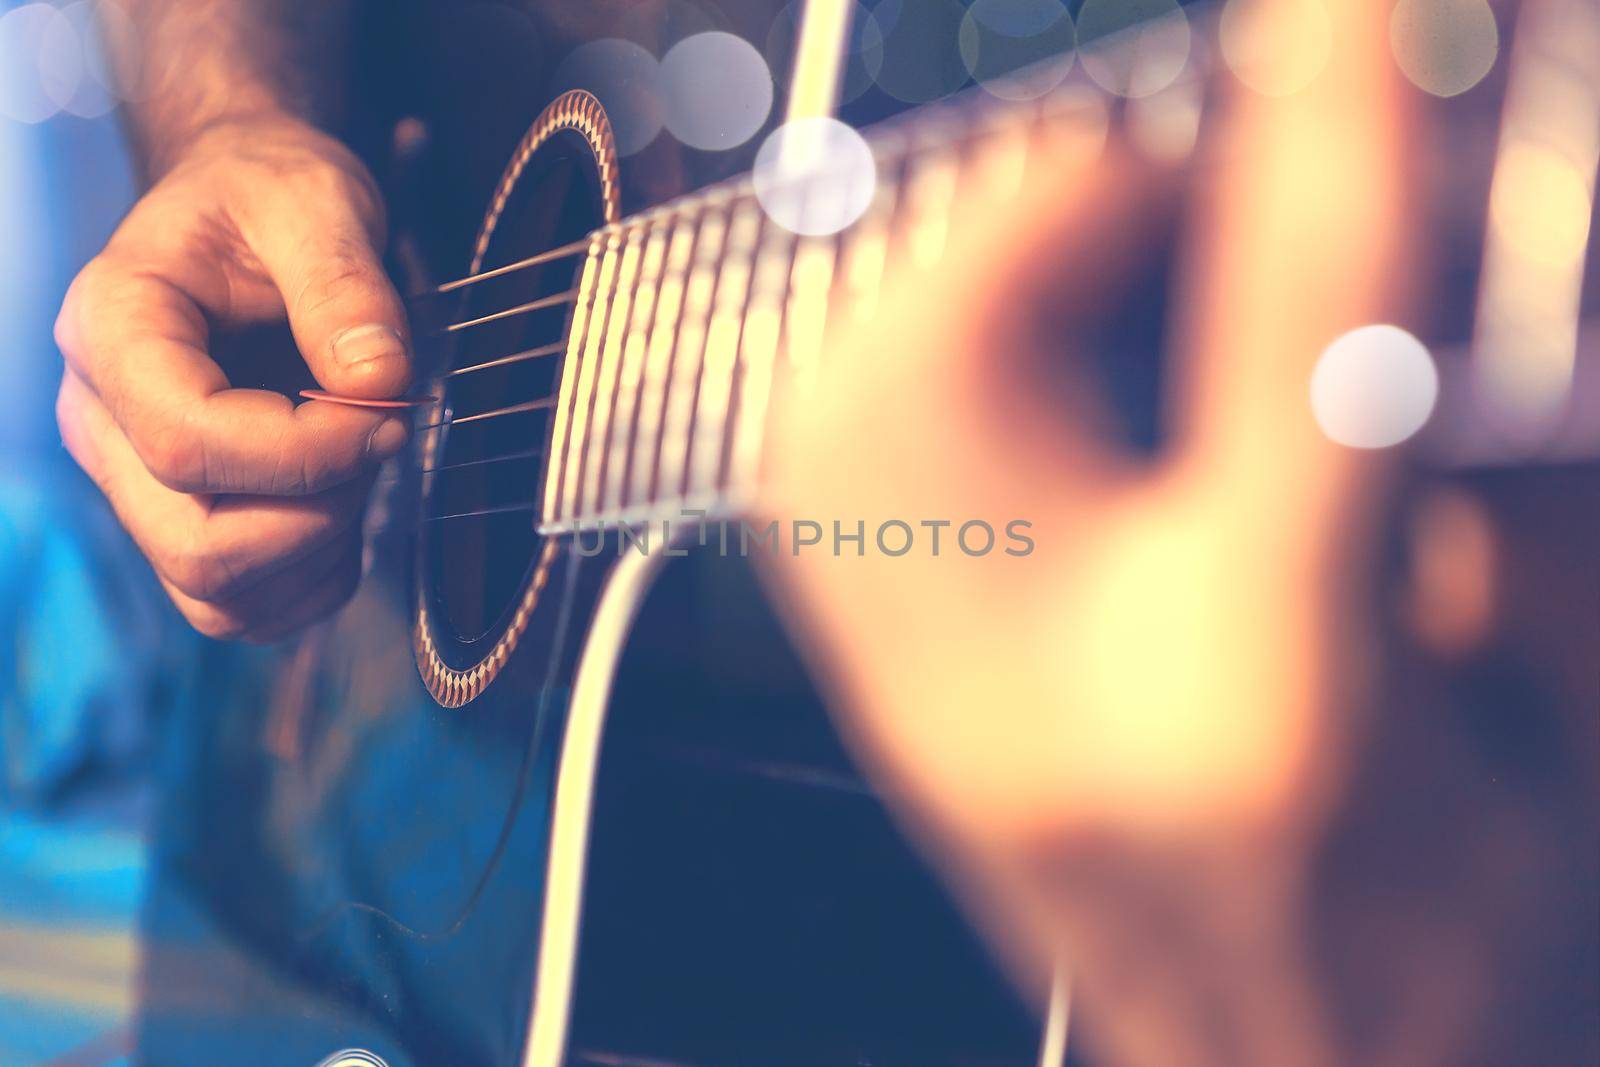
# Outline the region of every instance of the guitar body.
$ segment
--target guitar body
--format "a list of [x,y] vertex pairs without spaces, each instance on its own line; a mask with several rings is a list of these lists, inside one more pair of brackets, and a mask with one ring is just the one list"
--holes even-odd
[[[616,165],[604,116],[591,97],[569,93],[546,110],[514,154],[475,243],[473,275],[547,253],[549,260],[435,299],[415,322],[440,404],[422,415],[414,449],[383,472],[369,523],[369,573],[353,603],[290,649],[248,653],[212,648],[199,691],[232,694],[168,726],[174,742],[144,931],[147,944],[135,1045],[141,1063],[431,1065],[1028,1064],[1038,1056],[1039,1023],[992,969],[974,938],[847,760],[741,561],[658,541],[645,552],[611,534],[541,534],[536,506],[557,413],[549,406],[503,411],[557,392],[582,260],[562,251],[617,218]],[[532,312],[453,329],[531,303]]]

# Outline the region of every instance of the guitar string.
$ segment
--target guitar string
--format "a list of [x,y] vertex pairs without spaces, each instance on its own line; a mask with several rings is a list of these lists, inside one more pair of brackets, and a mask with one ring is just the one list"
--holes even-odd
[[435,522],[467,518],[485,517],[503,514],[518,513],[536,510],[539,506],[536,500],[439,515],[432,515],[424,517],[423,522]]
[[444,420],[415,427],[419,430],[433,429],[445,426],[467,424],[501,418],[549,408],[553,406],[557,399],[556,394],[534,400],[511,405],[486,412]]
[[[422,430],[487,421],[549,409],[559,400],[557,394],[476,414],[443,419],[417,427]],[[504,505],[424,517],[423,522],[433,522],[491,516],[539,509],[539,501],[531,499]],[[475,364],[443,375],[474,372],[551,354],[566,347],[563,342]],[[662,221],[653,213],[634,222],[631,233],[616,233],[605,245],[608,252],[617,251],[632,238],[646,239],[654,227]],[[622,283],[615,283],[584,302],[587,307],[605,306],[608,310],[623,288]],[[442,465],[422,472],[426,473],[476,467],[496,462],[496,458]],[[687,216],[688,212],[674,212],[665,221],[676,222]],[[500,318],[519,313],[526,308],[514,308],[494,316]],[[635,278],[631,286],[636,290],[643,278]],[[697,211],[711,205],[693,204]],[[489,317],[471,322],[487,321]]]
[[416,304],[488,281],[587,252],[599,242],[614,240],[635,228],[647,228],[662,221],[697,213],[709,204],[753,194],[753,184],[747,176],[729,185],[716,186],[693,193],[648,211],[597,228],[583,238],[502,266],[459,278],[409,294],[406,298],[407,303]]
[[[552,395],[537,400],[508,406],[475,415],[440,420],[417,429],[431,429],[449,425],[487,421],[552,408],[558,396]],[[540,505],[536,498],[503,505],[423,517],[424,523],[483,517],[537,510]],[[521,361],[564,349],[564,342],[461,368],[463,373]],[[615,299],[621,294],[623,287],[619,281],[584,301],[588,308],[604,307],[608,316]],[[608,242],[607,251],[614,251],[631,239],[645,240],[659,220],[648,215],[632,234],[619,235],[620,240]],[[438,466],[422,473],[483,466],[499,461],[499,457]],[[641,279],[635,277],[632,288],[636,291]],[[540,449],[526,455],[543,455],[546,450]]]
[[[495,358],[446,372],[440,375],[441,379],[462,376],[558,354],[567,348],[567,341],[562,341]],[[486,412],[455,417],[417,426],[415,430],[424,430],[524,413],[554,404],[558,397],[551,395],[532,401]],[[560,295],[564,299],[546,298],[459,324],[456,328],[478,324],[496,319],[502,319],[544,308],[576,303],[576,289]],[[608,307],[619,291],[616,285],[606,291],[591,297],[586,306],[592,307],[603,299]],[[421,411],[429,410],[426,405],[416,410]]]
[[457,377],[560,353],[567,346],[564,341],[534,348],[460,368],[454,369],[439,376],[445,378]]
[[501,321],[538,311],[562,306],[577,302],[578,294],[577,290],[569,290],[474,318],[449,324],[434,330],[430,336],[437,337],[455,333],[478,326]]
[[592,234],[579,240],[523,259],[503,266],[453,280],[413,294],[408,298],[414,302],[457,291],[466,287],[576,255],[588,250],[594,238]]
[[425,474],[482,466],[521,459],[542,457],[546,450],[541,448],[520,451],[478,459],[420,468],[418,473]]

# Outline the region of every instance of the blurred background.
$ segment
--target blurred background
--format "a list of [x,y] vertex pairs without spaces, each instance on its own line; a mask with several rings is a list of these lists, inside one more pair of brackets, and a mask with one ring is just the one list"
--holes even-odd
[[148,741],[181,648],[190,640],[164,605],[146,567],[61,446],[52,413],[61,364],[52,339],[53,317],[71,277],[105,241],[134,196],[134,182],[116,110],[118,100],[98,42],[96,3],[14,4],[0,4],[0,385],[10,411],[0,428],[7,461],[0,465],[0,1064],[42,1064],[118,1032],[131,1006],[136,956],[134,928],[145,868],[143,833],[150,805]]

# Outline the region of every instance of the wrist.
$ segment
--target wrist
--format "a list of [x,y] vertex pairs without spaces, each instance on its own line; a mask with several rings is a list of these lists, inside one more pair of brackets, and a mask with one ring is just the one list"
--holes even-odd
[[143,140],[146,180],[152,185],[189,160],[218,151],[236,150],[253,142],[322,136],[311,124],[299,116],[273,103],[248,103],[240,102],[240,106],[191,117],[184,121],[164,123],[159,132],[148,133]]

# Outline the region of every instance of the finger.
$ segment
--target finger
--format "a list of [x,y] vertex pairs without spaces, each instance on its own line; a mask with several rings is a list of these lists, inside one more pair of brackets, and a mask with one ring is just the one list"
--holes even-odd
[[412,376],[407,325],[403,305],[381,265],[374,237],[358,210],[361,199],[373,195],[353,184],[344,189],[309,197],[294,187],[265,191],[256,206],[246,210],[241,222],[255,251],[282,293],[293,334],[306,362],[321,385],[335,394],[374,399],[398,396],[407,389]]
[[[1203,471],[1221,464],[1256,477],[1271,477],[1286,492],[1320,492],[1357,470],[1357,456],[1335,449],[1318,432],[1306,398],[1314,362],[1331,341],[1357,326],[1392,320],[1404,302],[1406,250],[1399,236],[1405,229],[1406,98],[1388,48],[1388,5],[1371,0],[1352,0],[1328,6],[1332,45],[1327,65],[1303,90],[1277,99],[1237,85],[1216,136],[1214,181],[1196,208],[1196,236],[1187,258],[1183,316],[1189,337],[1174,394],[1175,435]],[[1331,479],[1307,477],[1313,471],[1344,476]]]
[[[1015,485],[1048,485],[1059,500],[1100,489],[1127,465],[1109,439],[1109,415],[1096,391],[1096,375],[1085,357],[1091,340],[1086,328],[1147,249],[1171,202],[1172,172],[1143,161],[1091,129],[1033,130],[1012,175],[991,155],[983,168],[964,172],[953,188],[953,198],[980,209],[957,214],[942,253],[899,290],[876,326],[887,332],[869,364],[840,369],[841,376],[874,383],[863,413],[880,427],[873,439],[903,441],[908,455],[926,454],[929,468],[951,472],[944,484],[1001,488],[1011,481],[992,477],[995,469],[1015,473]],[[929,307],[961,309],[943,317],[936,344],[906,345],[903,325]],[[914,262],[925,237],[915,223],[904,230],[906,258]],[[861,394],[847,379],[834,386],[841,397]],[[948,430],[929,436],[930,417]]]
[[192,299],[168,278],[158,264],[143,264],[117,252],[93,261],[72,285],[57,323],[57,339],[71,369],[98,395],[150,473],[168,488],[187,493],[313,494],[351,479],[403,448],[409,425],[401,418],[330,403],[294,405],[288,398],[267,391],[230,389],[224,374],[207,353],[208,333],[205,317]]
[[118,517],[165,582],[197,601],[218,601],[238,596],[340,537],[358,522],[371,481],[362,480],[310,498],[208,498],[175,492],[153,479],[96,396],[69,370],[58,398],[58,419],[67,449],[106,495]]
[[273,582],[262,585],[221,603],[195,599],[164,580],[166,590],[180,612],[198,632],[218,640],[244,640],[259,644],[279,641],[333,612],[352,596],[360,580],[361,538],[353,533],[323,547]]

